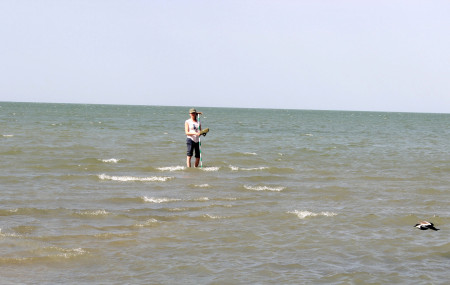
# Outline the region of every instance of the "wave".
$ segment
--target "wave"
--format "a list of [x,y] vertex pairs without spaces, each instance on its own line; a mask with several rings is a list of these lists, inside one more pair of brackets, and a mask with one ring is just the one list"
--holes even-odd
[[119,163],[117,162],[121,161],[121,159],[109,158],[111,159],[100,159],[100,161],[107,163]]
[[17,208],[13,209],[0,209],[0,216],[8,216],[13,215],[19,211],[19,209]]
[[143,198],[141,197],[110,197],[112,198],[107,198],[103,200],[109,203],[118,204],[134,203],[133,204],[137,203],[141,203],[143,202]]
[[241,170],[247,171],[264,170],[269,168],[270,167],[266,167],[262,166],[264,167],[247,168],[243,168],[235,166],[229,165],[231,166],[229,166],[232,171],[236,171]]
[[286,213],[297,215],[299,219],[304,219],[308,217],[324,216],[328,217],[332,217],[337,215],[337,213],[331,212],[324,212],[316,213],[308,211],[303,211],[293,210],[295,211],[290,211]]
[[135,223],[135,227],[144,227],[153,225],[159,222],[157,221],[159,220],[157,220],[153,218],[146,220],[144,223],[136,224]]
[[255,152],[249,151],[245,151],[247,152],[235,152],[229,153],[230,158],[231,157],[235,157],[239,158],[243,156],[248,156],[246,157],[255,156],[259,155]]
[[0,237],[16,237],[20,238],[23,236],[17,233],[9,233],[11,232],[2,233],[2,229],[0,227]]
[[204,218],[213,219],[225,219],[229,217],[221,216],[216,216],[208,214],[203,215]]
[[229,166],[232,172],[233,171],[263,171],[271,173],[280,174],[284,174],[295,173],[295,171],[293,168],[289,168],[269,167],[265,166],[257,167],[241,167],[230,165]]
[[206,171],[210,171],[212,172],[217,171],[221,168],[219,167],[203,167],[205,168],[201,168],[201,170]]
[[252,186],[244,185],[244,188],[248,190],[257,191],[273,191],[278,192],[283,191],[286,187],[281,186],[277,187],[261,186]]
[[200,184],[198,185],[193,185],[196,187],[203,188],[207,188],[211,186],[208,184]]
[[53,248],[56,252],[60,252],[59,253],[55,255],[58,257],[69,258],[78,256],[83,255],[88,253],[87,251],[81,248],[77,248],[69,249],[55,247],[51,247],[48,249],[53,250]]
[[[27,235],[32,233],[36,231],[38,228],[37,226],[23,225],[18,225],[20,226],[16,226],[9,228],[12,230],[16,233],[20,235],[21,234],[25,234]],[[1,230],[0,228],[0,232],[1,234]]]
[[207,201],[211,200],[207,197],[201,197],[193,200],[195,201],[199,201],[200,202]]
[[158,168],[158,170],[165,171],[175,171],[184,170],[187,168],[183,166],[170,166],[168,167],[162,167]]
[[[115,233],[111,232],[106,232],[104,233],[100,233],[93,235],[95,238],[106,239],[125,238],[136,236],[138,234],[135,232]],[[102,230],[107,231],[110,229],[99,227],[101,228],[95,228],[98,230]],[[137,226],[139,225],[134,225],[133,228]],[[128,227],[124,227],[124,231],[126,228]],[[129,227],[130,229],[133,227]]]
[[2,135],[2,137],[14,137],[14,135],[9,134],[6,134]]
[[10,209],[0,210],[0,216],[24,215],[34,216],[47,215],[57,215],[59,216],[65,214],[70,214],[71,212],[70,210],[61,208],[53,209],[31,208],[17,208],[13,209]]
[[147,197],[145,196],[141,198],[145,201],[143,202],[156,203],[164,203],[180,201],[182,199],[168,198],[161,198]]
[[77,215],[86,216],[105,216],[109,214],[110,213],[106,211],[102,209],[103,210],[89,210],[81,211],[76,213]]
[[202,202],[208,201],[211,200],[207,197],[203,197],[185,200],[174,198],[163,198],[147,197],[145,196],[141,198],[144,202],[153,203],[165,203],[181,201]]
[[100,174],[99,176],[98,174],[98,178],[102,180],[110,180],[124,182],[135,182],[133,181],[142,182],[164,182],[168,180],[175,178],[173,177],[160,177],[156,176],[148,177],[144,177],[124,176],[112,176],[104,174]]
[[53,246],[48,247],[40,248],[35,252],[32,250],[29,251],[30,256],[24,257],[0,257],[0,264],[39,264],[43,264],[49,262],[59,262],[61,258],[66,259],[76,258],[76,257],[85,255],[90,253],[88,251],[81,248],[61,248]]
[[22,150],[17,148],[14,148],[7,151],[3,152],[0,152],[0,155],[15,155],[22,154],[23,152]]
[[[29,216],[57,216],[61,217],[63,215],[91,216],[103,216],[108,215],[111,213],[104,210],[86,210],[74,211],[69,209],[61,208],[50,209],[34,208],[14,208],[16,209],[0,210],[0,216],[26,215]],[[23,226],[22,229],[26,229],[30,227]]]

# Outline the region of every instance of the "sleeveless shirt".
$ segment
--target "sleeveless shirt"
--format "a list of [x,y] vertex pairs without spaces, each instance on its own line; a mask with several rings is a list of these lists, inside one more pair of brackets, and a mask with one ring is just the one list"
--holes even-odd
[[[191,119],[189,119],[184,122],[188,124],[189,131],[193,130],[197,132],[200,131],[200,126],[201,126],[199,122],[195,122]],[[187,138],[189,138],[195,142],[199,142],[199,136],[195,135],[187,135]]]

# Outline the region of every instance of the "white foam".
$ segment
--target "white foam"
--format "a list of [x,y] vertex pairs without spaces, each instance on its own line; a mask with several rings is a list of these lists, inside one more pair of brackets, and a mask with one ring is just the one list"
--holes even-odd
[[171,208],[173,209],[168,209],[173,212],[178,212],[185,211],[188,209],[186,208]]
[[255,168],[241,168],[241,170],[250,171],[257,170],[261,170],[268,169],[268,167],[259,167]]
[[290,214],[294,214],[298,216],[298,218],[303,219],[310,217],[323,216],[332,217],[337,215],[337,213],[331,212],[324,212],[316,213],[308,211],[300,211],[297,210],[288,212]]
[[58,256],[66,258],[69,258],[79,256],[84,254],[88,252],[86,251],[81,248],[67,249],[60,248],[56,248],[55,249],[63,252],[60,254],[58,254]]
[[100,174],[102,175],[98,175],[98,178],[102,180],[110,180],[124,182],[131,182],[135,181],[142,182],[164,182],[168,180],[174,178],[172,177],[160,177],[156,176],[150,177],[143,177],[123,176],[111,176],[104,174]]
[[219,167],[204,167],[206,168],[201,168],[201,170],[206,171],[217,171],[221,168]]
[[248,190],[257,191],[273,191],[278,192],[283,191],[286,187],[279,186],[279,187],[260,186],[252,186],[244,185],[244,188]]
[[220,216],[216,216],[208,214],[206,214],[203,216],[211,219],[222,219],[227,217]]
[[107,163],[117,163],[121,160],[119,159],[112,158],[110,159],[103,159],[100,161]]
[[0,237],[18,237],[18,238],[22,237],[21,235],[14,233],[1,233],[0,231]]
[[165,203],[169,202],[180,201],[180,199],[163,198],[157,198],[151,197],[149,198],[145,196],[141,198],[146,202],[155,203]]
[[263,167],[247,168],[242,168],[230,165],[229,167],[230,167],[232,171],[239,171],[237,170],[250,171],[261,170],[268,169],[268,167],[264,167],[263,165]]
[[143,227],[148,226],[154,224],[158,222],[156,219],[152,218],[146,221],[142,224],[137,224],[134,226],[139,227]]
[[202,197],[195,199],[195,201],[209,201],[209,198],[207,197]]
[[14,135],[6,134],[8,135],[1,135],[4,137],[14,137]]
[[251,152],[244,152],[245,155],[257,155],[257,153]]
[[230,197],[228,198],[223,198],[224,200],[231,201],[236,201],[239,199],[234,197]]
[[165,171],[175,171],[184,170],[187,168],[183,166],[170,166],[168,167],[162,167],[158,168],[158,170]]
[[201,184],[199,185],[195,185],[195,187],[204,188],[210,187],[210,185],[208,184]]
[[96,216],[102,216],[107,215],[110,213],[106,211],[102,209],[103,210],[89,210],[78,212],[79,215],[83,215]]
[[112,158],[110,159],[103,159],[102,161],[106,163],[118,163],[121,159]]

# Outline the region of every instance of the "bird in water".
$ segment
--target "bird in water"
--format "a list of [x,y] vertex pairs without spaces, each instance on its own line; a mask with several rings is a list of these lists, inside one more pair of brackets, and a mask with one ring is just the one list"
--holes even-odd
[[421,230],[426,230],[431,229],[435,231],[437,231],[440,229],[435,228],[433,223],[425,221],[420,221],[419,223],[415,225],[415,227]]

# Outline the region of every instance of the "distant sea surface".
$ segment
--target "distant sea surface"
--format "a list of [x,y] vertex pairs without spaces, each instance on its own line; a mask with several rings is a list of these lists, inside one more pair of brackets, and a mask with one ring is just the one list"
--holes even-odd
[[[448,284],[450,277],[450,114],[430,114],[211,108],[199,108],[203,128],[210,128],[208,135],[202,138],[202,168],[187,170],[184,125],[190,107],[175,107],[10,103],[0,103],[0,284],[390,284]],[[440,231],[421,231],[413,227],[420,220],[432,221]]]

